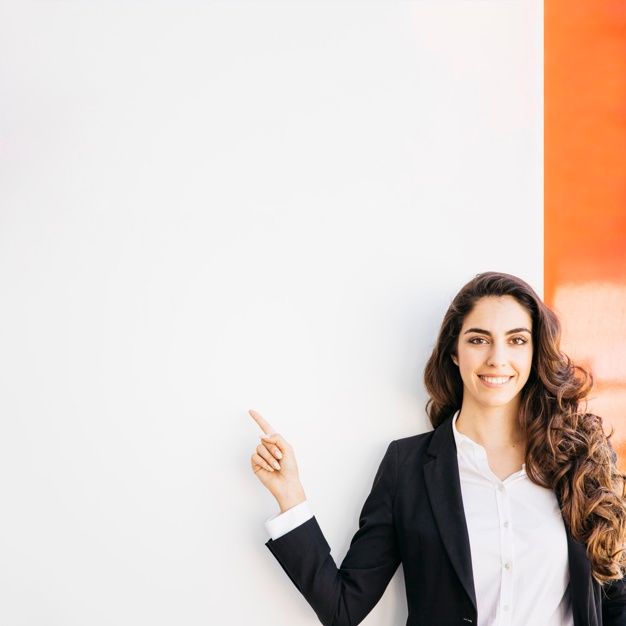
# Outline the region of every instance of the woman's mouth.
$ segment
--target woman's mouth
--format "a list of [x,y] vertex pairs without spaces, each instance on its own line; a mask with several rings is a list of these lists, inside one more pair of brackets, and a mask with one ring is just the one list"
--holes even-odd
[[512,378],[512,376],[486,376],[478,375],[478,376],[486,387],[495,388],[501,387],[508,383]]

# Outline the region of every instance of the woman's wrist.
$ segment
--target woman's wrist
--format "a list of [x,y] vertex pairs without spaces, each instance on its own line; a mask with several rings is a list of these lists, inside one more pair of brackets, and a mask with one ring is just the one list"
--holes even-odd
[[292,491],[288,494],[277,499],[280,509],[281,513],[305,501],[306,500],[306,496],[302,487],[303,486],[298,486]]

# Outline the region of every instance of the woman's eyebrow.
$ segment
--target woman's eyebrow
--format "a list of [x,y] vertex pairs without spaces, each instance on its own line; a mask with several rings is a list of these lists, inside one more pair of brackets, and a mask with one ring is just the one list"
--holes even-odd
[[[463,334],[468,334],[466,333],[474,332],[484,334],[490,336],[492,335],[490,331],[479,328],[473,327],[466,330]],[[524,327],[512,329],[504,333],[507,335],[522,332],[527,332],[531,334],[530,330]]]

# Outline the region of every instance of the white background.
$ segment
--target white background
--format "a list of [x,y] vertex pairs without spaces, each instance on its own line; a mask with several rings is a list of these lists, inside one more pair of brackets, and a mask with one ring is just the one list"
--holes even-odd
[[[259,432],[246,410],[257,408],[294,446],[306,491],[339,565],[357,528],[359,512],[389,440],[427,430],[422,371],[446,308],[456,291],[478,271],[495,270],[518,274],[542,293],[542,3],[536,0],[276,3],[92,2],[2,2],[0,18],[0,622],[5,626],[305,625],[319,621],[267,548],[263,523],[278,507],[249,468]],[[402,567],[364,624],[402,626],[407,619]]]

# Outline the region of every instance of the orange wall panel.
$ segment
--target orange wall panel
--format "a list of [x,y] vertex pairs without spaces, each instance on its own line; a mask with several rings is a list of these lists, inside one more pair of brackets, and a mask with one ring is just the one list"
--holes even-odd
[[545,127],[544,166],[545,170],[544,225],[544,298],[563,321],[563,349],[577,362],[590,368],[596,380],[588,408],[604,418],[607,431],[615,427],[613,443],[618,451],[622,468],[626,470],[626,2],[597,2],[562,0],[544,0],[545,63],[544,68]]

